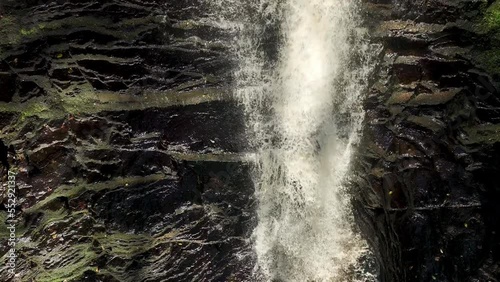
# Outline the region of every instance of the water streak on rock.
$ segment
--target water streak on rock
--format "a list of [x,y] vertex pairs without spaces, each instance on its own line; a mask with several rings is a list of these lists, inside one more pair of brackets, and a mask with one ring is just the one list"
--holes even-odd
[[[289,0],[285,1],[262,1],[251,4],[237,4],[231,1],[219,1],[219,7],[226,11],[225,24],[237,31],[235,49],[240,66],[236,74],[236,96],[246,109],[248,130],[255,154],[256,165],[254,179],[257,187],[258,209],[258,224],[253,233],[257,258],[257,271],[263,280],[286,281],[367,281],[372,274],[362,274],[359,261],[368,253],[366,243],[360,238],[355,230],[347,184],[354,145],[358,142],[363,117],[362,98],[371,68],[371,56],[374,50],[363,41],[363,30],[358,28],[357,1],[345,0],[328,1],[320,0]],[[275,47],[271,46],[267,40],[274,40]]]

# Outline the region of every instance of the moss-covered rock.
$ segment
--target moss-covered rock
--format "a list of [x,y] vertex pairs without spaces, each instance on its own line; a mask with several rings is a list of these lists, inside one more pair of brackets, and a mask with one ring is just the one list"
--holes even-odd
[[494,31],[499,32],[500,30],[500,1],[496,0],[492,5],[490,5],[484,15],[483,22],[484,27],[491,31]]
[[[18,205],[16,212],[18,237],[16,276],[10,275],[3,264],[0,269],[0,281],[131,281],[163,281],[167,279],[213,281],[246,280],[251,274],[248,238],[253,214],[252,188],[247,166],[240,153],[244,143],[241,111],[228,90],[232,64],[224,31],[204,21],[204,10],[190,11],[195,2],[125,1],[120,2],[67,0],[43,4],[23,0],[0,2],[0,80],[0,88],[7,91],[0,93],[0,139],[8,145],[1,147],[0,179],[6,175],[6,162],[17,169]],[[8,236],[0,236],[0,257],[6,260]],[[8,213],[0,210],[0,235],[8,235],[4,224]],[[2,193],[0,203],[5,204],[8,198]]]

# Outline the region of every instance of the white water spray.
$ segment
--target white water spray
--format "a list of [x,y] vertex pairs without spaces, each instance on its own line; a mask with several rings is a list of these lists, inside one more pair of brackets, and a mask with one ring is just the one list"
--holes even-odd
[[[371,49],[362,39],[362,33],[358,28],[359,21],[356,15],[356,0],[286,0],[282,1],[262,0],[243,4],[228,0],[221,0],[219,4],[227,14],[234,16],[232,22],[238,30],[235,50],[240,68],[236,74],[236,97],[245,106],[250,140],[256,151],[255,181],[258,201],[258,223],[253,236],[257,258],[257,271],[266,281],[370,281],[374,278],[368,273],[360,276],[357,268],[360,258],[368,252],[366,244],[355,231],[349,196],[346,185],[349,175],[353,146],[359,139],[363,117],[362,96],[371,67],[370,61]],[[275,62],[270,62],[262,48],[262,39],[267,25],[279,25],[279,56]]]

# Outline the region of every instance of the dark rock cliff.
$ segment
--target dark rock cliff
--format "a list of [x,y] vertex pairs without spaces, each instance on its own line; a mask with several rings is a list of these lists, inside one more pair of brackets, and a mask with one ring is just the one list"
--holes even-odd
[[[17,277],[9,274],[5,265],[0,267],[0,281],[252,281],[252,252],[247,239],[254,224],[253,189],[246,164],[241,158],[244,142],[241,111],[229,96],[232,63],[226,42],[228,35],[211,24],[201,1],[118,0],[112,1],[71,0],[47,1],[28,0],[0,1],[0,166],[3,185],[9,169],[17,174]],[[374,42],[384,46],[369,95],[366,100],[367,120],[356,168],[356,212],[363,233],[374,248],[383,281],[499,281],[500,269],[500,190],[496,180],[500,173],[500,101],[498,96],[500,75],[500,2],[463,0],[364,0],[363,11]],[[7,229],[2,227],[7,218],[7,197],[2,189],[0,212],[0,257],[9,252]]]
[[374,41],[384,46],[371,90],[366,101],[367,117],[363,141],[359,150],[356,209],[364,233],[374,248],[379,263],[382,281],[500,281],[500,189],[498,184],[500,152],[500,83],[500,1],[438,1],[440,0],[411,1],[395,0],[391,1],[364,1],[364,10]]
[[[2,262],[0,270],[0,281],[246,281],[252,266],[247,238],[253,224],[253,188],[249,179],[247,166],[239,154],[244,143],[241,110],[229,99],[228,90],[232,63],[224,41],[226,35],[206,21],[202,4],[195,1],[144,1],[140,0],[100,1],[73,0],[57,1],[0,1],[0,137],[6,145],[0,147],[2,183],[6,183],[8,165],[17,175],[17,265],[15,278]],[[4,227],[7,217],[7,197],[3,188],[1,200],[0,257],[10,249],[7,243],[9,233]]]

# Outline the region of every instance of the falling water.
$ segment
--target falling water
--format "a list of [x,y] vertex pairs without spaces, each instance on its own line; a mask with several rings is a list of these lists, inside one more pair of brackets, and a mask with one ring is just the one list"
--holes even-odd
[[[235,30],[234,52],[240,67],[235,74],[235,95],[246,109],[249,138],[255,152],[255,180],[258,203],[258,223],[252,235],[257,259],[256,272],[265,281],[372,281],[373,277],[359,262],[370,255],[366,243],[356,232],[347,186],[354,145],[359,141],[363,117],[362,98],[371,68],[372,47],[364,42],[364,31],[358,27],[357,0],[263,0],[243,1],[219,0],[217,4],[224,23]],[[267,41],[273,38],[274,50]]]

